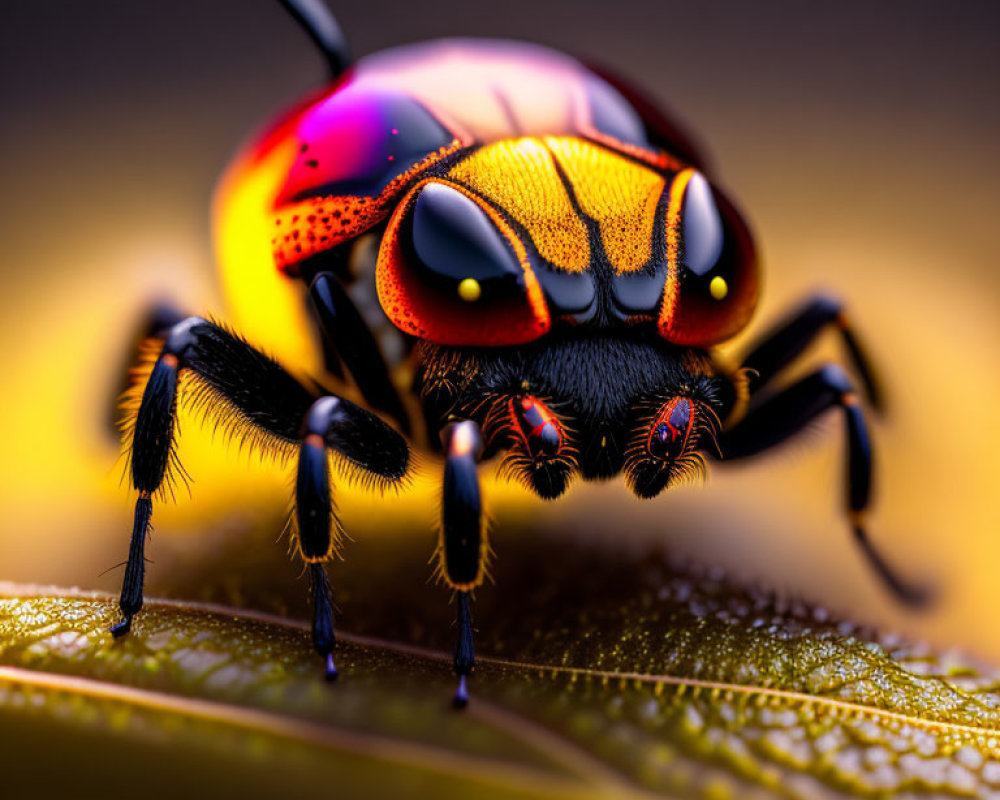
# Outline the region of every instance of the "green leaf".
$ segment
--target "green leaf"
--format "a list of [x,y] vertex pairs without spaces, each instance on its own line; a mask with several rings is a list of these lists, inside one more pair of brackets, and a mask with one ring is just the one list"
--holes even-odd
[[[114,642],[106,629],[116,618],[116,604],[107,597],[15,586],[0,589],[0,747],[6,786],[36,787],[42,794],[135,791],[148,795],[302,796],[311,791],[339,797],[751,797],[883,796],[898,791],[953,796],[1000,796],[1000,702],[997,680],[961,662],[828,619],[826,612],[731,586],[716,575],[682,573],[656,559],[616,563],[613,581],[599,575],[592,557],[568,554],[560,564],[577,579],[543,582],[546,564],[517,561],[529,590],[500,594],[506,615],[493,619],[499,605],[482,604],[480,657],[467,712],[452,711],[449,657],[443,648],[415,645],[401,621],[392,640],[343,634],[338,654],[341,682],[325,685],[304,623],[253,611],[168,601],[148,601],[126,640]],[[388,605],[373,612],[387,630],[393,629]],[[395,605],[396,617],[419,616],[421,610]]]

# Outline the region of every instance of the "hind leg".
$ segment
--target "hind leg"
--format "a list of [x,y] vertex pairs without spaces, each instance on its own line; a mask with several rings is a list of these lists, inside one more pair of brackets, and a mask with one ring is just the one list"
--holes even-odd
[[847,449],[845,507],[852,532],[865,557],[895,596],[907,605],[922,605],[927,599],[926,592],[904,581],[877,550],[868,535],[864,517],[870,503],[872,467],[872,449],[859,399],[851,382],[842,369],[835,365],[828,365],[782,391],[751,406],[746,416],[719,436],[719,448],[727,460],[749,457],[781,444],[828,410],[839,409],[844,420]]

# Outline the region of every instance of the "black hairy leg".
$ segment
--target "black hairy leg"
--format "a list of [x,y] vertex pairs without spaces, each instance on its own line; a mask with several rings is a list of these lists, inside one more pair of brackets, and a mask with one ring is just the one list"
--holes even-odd
[[407,467],[408,449],[402,438],[371,414],[338,397],[328,395],[315,399],[306,416],[300,445],[296,486],[295,517],[299,554],[309,566],[314,609],[312,636],[317,653],[326,658],[326,680],[334,680],[338,676],[333,657],[335,642],[331,588],[323,565],[336,552],[343,530],[333,503],[329,470],[329,451],[341,456],[376,480],[389,481],[401,479]]
[[198,317],[189,317],[172,326],[152,367],[130,429],[130,479],[138,493],[132,537],[120,603],[123,619],[111,628],[115,637],[128,633],[134,615],[141,609],[144,572],[143,550],[152,515],[153,498],[168,490],[178,468],[175,452],[175,427],[179,393],[185,393],[245,444],[290,456],[298,452],[295,518],[299,553],[308,565],[314,604],[313,642],[318,652],[328,659],[328,677],[335,677],[332,655],[334,643],[331,591],[323,563],[334,553],[341,529],[333,508],[327,453],[333,453],[362,480],[384,485],[404,478],[410,454],[404,439],[374,415],[339,397],[318,394],[302,385],[273,360],[223,328]]
[[824,330],[834,327],[839,331],[851,363],[861,381],[866,398],[873,408],[880,411],[884,406],[884,395],[867,353],[851,326],[840,301],[832,297],[821,294],[810,299],[766,335],[744,358],[743,367],[748,370],[750,392],[755,393],[766,388],[772,379],[799,356]]
[[869,562],[895,596],[908,605],[922,605],[928,598],[925,591],[906,582],[900,578],[871,542],[866,529],[864,515],[869,506],[871,494],[872,452],[866,424],[858,396],[849,379],[839,366],[827,365],[773,396],[752,404],[747,414],[735,425],[721,434],[718,441],[722,455],[727,460],[749,457],[781,444],[827,410],[836,408],[841,411],[845,424],[847,451],[846,478],[846,508],[854,537]]
[[164,339],[174,325],[183,320],[187,315],[167,301],[152,303],[144,312],[135,325],[129,332],[123,348],[121,366],[119,370],[120,379],[114,384],[112,393],[108,395],[106,425],[109,434],[116,437],[119,433],[120,407],[119,399],[128,391],[130,385],[129,375],[133,366],[141,361],[143,345],[151,339]]
[[442,435],[446,456],[443,487],[441,533],[438,574],[455,592],[457,639],[453,665],[459,682],[453,701],[456,708],[464,708],[468,703],[467,678],[474,668],[474,635],[471,591],[483,582],[488,549],[478,474],[478,461],[482,454],[483,443],[479,426],[471,421],[461,421],[446,428]]

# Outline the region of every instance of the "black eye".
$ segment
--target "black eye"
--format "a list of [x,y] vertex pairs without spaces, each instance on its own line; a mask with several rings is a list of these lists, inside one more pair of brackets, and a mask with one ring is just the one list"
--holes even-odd
[[511,245],[478,205],[458,191],[442,184],[430,183],[420,191],[413,210],[410,239],[415,267],[427,282],[469,304],[480,303],[516,291],[523,283],[523,272]]
[[382,237],[376,271],[376,282],[380,305],[393,324],[406,333],[428,341],[446,345],[500,347],[534,341],[549,331],[552,320],[542,289],[530,265],[525,248],[504,216],[476,195],[459,187],[432,181],[414,187],[393,212]]
[[700,173],[694,173],[688,184],[684,201],[681,236],[682,246],[681,263],[697,276],[706,276],[717,266],[724,249],[725,235],[722,220],[714,200],[709,183]]
[[676,263],[671,286],[669,282],[660,319],[660,333],[669,341],[683,345],[707,346],[731,337],[746,325],[756,304],[758,280],[755,250],[746,225],[732,204],[696,170],[689,177],[680,197],[681,205],[672,220],[668,211],[668,227],[677,232]]

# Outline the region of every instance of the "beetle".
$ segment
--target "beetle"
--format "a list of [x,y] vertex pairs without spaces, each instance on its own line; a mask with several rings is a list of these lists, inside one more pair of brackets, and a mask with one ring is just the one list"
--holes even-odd
[[[242,237],[238,197],[251,184],[264,204],[272,261],[263,272],[238,271],[229,279],[257,291],[248,309],[301,341],[319,332],[326,374],[308,385],[226,326],[163,309],[148,326],[157,348],[124,421],[131,487],[138,493],[115,638],[127,633],[143,601],[144,550],[155,498],[176,478],[175,419],[179,401],[190,400],[256,445],[297,459],[292,540],[311,577],[313,643],[331,680],[337,677],[331,588],[325,566],[345,535],[331,496],[331,463],[374,487],[401,484],[411,470],[411,443],[443,458],[441,519],[436,573],[454,595],[457,617],[455,706],[465,706],[474,659],[472,596],[484,580],[490,551],[480,496],[480,463],[500,457],[500,470],[546,499],[558,498],[575,477],[598,481],[620,475],[639,498],[648,498],[705,469],[706,458],[741,459],[780,444],[828,410],[840,410],[847,439],[846,512],[856,542],[890,590],[905,603],[920,603],[924,594],[898,577],[868,538],[863,516],[870,502],[871,450],[861,398],[878,409],[882,396],[869,360],[839,301],[815,296],[764,337],[737,365],[727,365],[713,349],[745,329],[758,301],[759,264],[748,224],[715,182],[698,148],[645,95],[621,79],[543,46],[512,41],[451,39],[398,47],[351,62],[338,24],[320,2],[286,0],[284,4],[320,48],[330,67],[331,83],[281,117],[240,156],[221,202],[227,226]],[[831,363],[784,387],[775,380],[827,328],[839,331],[861,390],[843,368]],[[294,316],[278,294],[307,300],[313,327]],[[332,381],[352,386],[363,405],[322,388]]]

